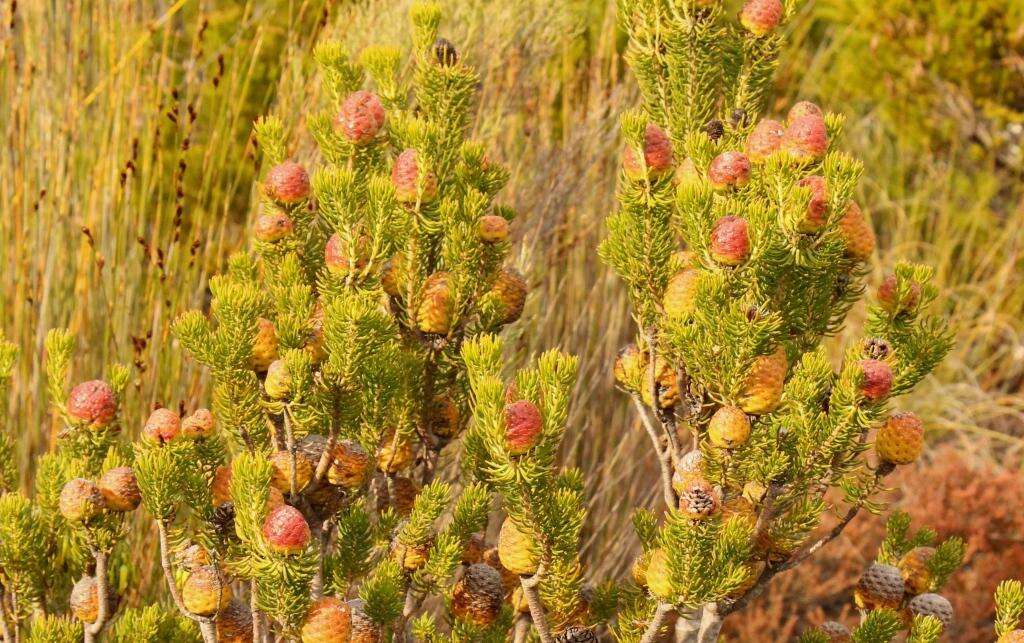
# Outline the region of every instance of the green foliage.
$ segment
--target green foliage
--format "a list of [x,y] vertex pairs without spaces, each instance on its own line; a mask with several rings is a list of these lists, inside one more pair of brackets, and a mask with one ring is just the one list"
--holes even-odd
[[149,643],[190,643],[202,641],[198,629],[192,621],[159,605],[150,605],[143,607],[128,607],[113,625],[109,634],[110,640],[119,643],[126,643],[142,641]]
[[[940,640],[944,632],[943,624],[937,617],[915,614],[912,619],[892,618],[896,613],[909,614],[909,602],[919,593],[938,593],[951,576],[964,563],[965,543],[960,537],[951,537],[935,545],[937,534],[932,528],[924,527],[912,532],[910,515],[903,511],[893,511],[887,520],[885,537],[880,545],[875,559],[878,564],[897,567],[905,583],[903,596],[895,607],[879,607],[872,604],[862,605],[860,598],[855,596],[855,601],[863,616],[862,625],[854,631],[854,641],[890,642],[901,631],[906,631],[906,640],[918,643],[928,643]],[[924,548],[925,558],[905,557],[916,548]],[[813,641],[820,640],[813,631],[808,631],[801,640]]]
[[465,441],[467,458],[479,478],[493,487],[502,496],[504,509],[519,530],[531,535],[538,548],[540,565],[537,575],[540,596],[556,624],[570,617],[578,609],[582,588],[579,558],[580,536],[585,516],[581,477],[578,471],[559,471],[556,459],[557,450],[566,429],[568,402],[576,375],[576,359],[556,351],[545,352],[532,368],[520,370],[508,387],[515,391],[515,397],[533,403],[540,412],[541,424],[539,438],[523,453],[513,452],[508,445],[506,435],[506,386],[501,378],[502,342],[494,336],[485,336],[466,342],[463,351],[473,392],[474,406],[473,422]]
[[338,545],[334,553],[328,560],[328,565],[333,573],[333,583],[337,594],[345,595],[349,586],[364,575],[371,569],[374,559],[372,555],[375,541],[375,534],[369,513],[361,505],[350,505],[337,515],[337,539]]
[[82,639],[82,623],[69,616],[44,615],[34,617],[29,624],[26,640],[32,643],[76,643]]
[[959,537],[951,537],[935,545],[936,533],[926,526],[910,534],[910,517],[905,511],[893,511],[886,524],[886,536],[880,546],[877,559],[882,564],[897,565],[906,553],[917,547],[934,547],[934,553],[926,560],[926,568],[930,578],[930,591],[939,591],[949,578],[963,563],[967,544]]
[[31,612],[31,605],[45,601],[46,578],[49,565],[49,536],[46,523],[40,518],[38,508],[33,506],[30,500],[20,493],[8,492],[0,496],[0,571],[0,580],[6,590],[18,598],[18,604],[14,606],[16,614],[22,617]]
[[907,641],[914,643],[934,643],[939,640],[942,635],[943,629],[941,621],[937,618],[933,616],[923,616],[919,615],[914,617]]
[[135,463],[134,468],[142,496],[142,503],[148,513],[156,519],[164,521],[169,520],[174,516],[176,506],[181,500],[182,489],[179,482],[187,476],[185,464],[187,460],[183,457],[183,452],[187,450],[184,444],[180,443],[162,447],[146,443],[138,443],[136,447]]
[[966,551],[966,543],[960,537],[952,537],[937,545],[935,554],[928,561],[927,568],[932,578],[931,589],[936,592],[943,587],[948,580],[963,564]]
[[[305,617],[316,584],[341,595],[359,594],[371,619],[384,629],[403,630],[429,595],[448,595],[469,538],[486,527],[490,490],[471,484],[455,494],[450,483],[435,478],[441,454],[467,423],[469,388],[460,353],[463,342],[515,320],[526,292],[514,274],[502,268],[510,249],[507,241],[482,234],[481,217],[497,215],[506,224],[515,214],[495,201],[509,173],[488,158],[483,144],[468,139],[479,77],[459,56],[434,51],[442,13],[436,4],[415,4],[410,13],[413,47],[407,65],[396,47],[372,47],[354,57],[341,42],[321,42],[314,51],[327,101],[312,108],[305,119],[320,161],[309,173],[292,162],[293,143],[283,115],[260,118],[253,132],[268,169],[250,251],[232,256],[225,273],[210,279],[210,311],[190,311],[178,317],[172,329],[181,346],[211,372],[215,433],[138,448],[140,483],[147,507],[182,546],[197,542],[232,576],[248,583],[273,632],[294,636]],[[305,517],[311,542],[298,552],[282,553],[271,547],[263,527],[269,511],[279,500],[278,492]],[[551,464],[564,412],[554,410],[544,458]],[[295,194],[282,192],[276,181],[284,171],[294,171]],[[426,559],[412,569],[401,552],[426,550]],[[376,101],[386,112],[379,123]],[[429,632],[428,621],[414,626]]]
[[[413,574],[412,585],[421,594],[437,593],[448,589],[445,585],[454,575],[463,555],[467,542],[472,535],[486,528],[490,502],[490,494],[484,486],[477,484],[471,484],[463,490],[454,507],[451,522],[439,532],[430,547],[426,564]],[[416,517],[417,507],[414,507],[409,520],[399,531],[397,542],[403,543],[403,534]],[[418,542],[425,544],[429,542],[428,531],[424,530],[425,539]],[[417,499],[418,506],[427,489]]]
[[899,615],[893,610],[885,608],[870,611],[865,617],[861,623],[852,633],[854,643],[889,643],[903,628],[903,624]]
[[817,629],[804,631],[798,639],[798,643],[830,643],[829,636],[824,632]]
[[403,606],[405,591],[405,583],[402,572],[397,563],[391,560],[386,560],[378,564],[360,587],[359,596],[363,603],[367,616],[376,623],[383,625],[391,623],[401,615]]
[[[53,329],[47,334],[45,367],[47,387],[54,413],[63,425],[54,448],[36,460],[34,492],[30,494],[16,490],[18,477],[13,461],[13,438],[4,426],[0,434],[0,454],[7,454],[0,478],[4,487],[0,500],[0,584],[11,605],[5,605],[2,616],[3,628],[14,638],[27,628],[28,640],[57,641],[83,636],[81,626],[59,618],[35,618],[36,612],[63,603],[72,582],[89,575],[104,588],[108,587],[107,562],[119,554],[114,549],[127,533],[126,507],[110,504],[97,488],[77,506],[72,496],[67,504],[61,498],[68,481],[79,478],[93,485],[110,469],[132,466],[131,453],[116,439],[121,431],[119,411],[129,376],[128,368],[118,365],[108,366],[105,380],[114,398],[108,400],[101,388],[98,397],[84,400],[86,406],[102,409],[99,423],[68,413],[68,375],[74,355],[74,337],[67,329]],[[0,393],[7,394],[16,355],[14,347],[0,338]],[[113,605],[108,604],[105,617],[89,626],[90,636],[98,634],[113,616]],[[86,507],[76,514],[76,506]]]
[[[8,413],[11,382],[18,354],[18,348],[14,343],[6,341],[0,333],[0,418],[6,418]],[[18,473],[16,467],[14,455],[14,439],[5,421],[0,428],[0,490],[7,491],[16,490]]]
[[995,622],[995,632],[997,636],[1001,636],[1020,626],[1021,620],[1024,615],[1024,584],[1018,580],[1010,580],[1000,583],[995,592],[996,615]]

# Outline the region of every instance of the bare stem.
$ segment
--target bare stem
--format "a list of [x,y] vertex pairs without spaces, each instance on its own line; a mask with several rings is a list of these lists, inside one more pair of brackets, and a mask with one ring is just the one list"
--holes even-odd
[[104,627],[110,615],[109,592],[107,573],[108,553],[93,549],[92,553],[95,563],[94,577],[96,585],[98,609],[96,618],[93,622],[86,625],[84,629],[84,643],[92,643]]
[[311,487],[315,487],[321,482],[326,475],[332,463],[333,453],[337,438],[337,426],[340,402],[340,394],[335,387],[332,397],[332,408],[331,421],[329,424],[329,431],[324,450],[316,466]]
[[659,464],[661,470],[662,486],[664,501],[669,508],[675,508],[678,503],[672,484],[672,466],[670,449],[662,447],[658,430],[649,416],[643,402],[634,394],[633,401],[642,423],[650,438],[658,458]]
[[687,613],[677,610],[677,619],[675,628],[674,639],[675,643],[695,643],[699,631],[701,620],[701,612],[691,612]]
[[199,621],[199,626],[204,642],[216,642],[217,640],[216,628],[215,623],[211,620]]
[[14,624],[13,635],[13,639],[14,643],[18,643],[20,640],[20,629],[18,623],[18,614],[17,610],[18,602],[18,595],[16,590],[12,589],[10,594],[11,608],[11,618]]
[[525,614],[519,614],[515,621],[513,643],[525,643],[529,633],[531,622],[529,617]]
[[319,541],[318,562],[318,566],[311,584],[311,594],[314,599],[318,599],[322,596],[324,581],[326,555],[333,525],[329,520],[325,520],[320,525],[318,532]]
[[[4,594],[0,593],[0,634],[2,633],[4,643],[13,643],[14,639],[11,633],[10,627],[8,623],[8,618],[6,606],[4,604],[6,598]],[[15,630],[17,627],[17,621],[13,617]],[[11,609],[12,617],[14,616],[14,609]],[[2,587],[0,590],[2,593]]]
[[425,595],[411,587],[407,591],[403,608],[403,612],[396,622],[394,629],[395,636],[397,641],[402,642],[406,640],[406,635],[405,630],[408,622],[412,617],[420,608],[425,598]]
[[250,582],[250,611],[252,616],[253,630],[253,643],[264,643],[265,637],[263,626],[263,616],[257,605],[257,581],[253,578]]
[[290,470],[289,474],[290,478],[290,496],[293,500],[298,497],[297,482],[297,458],[294,439],[287,405],[284,410],[283,417],[285,436],[285,444],[290,457]]
[[436,473],[437,462],[442,448],[433,433],[430,421],[431,410],[433,409],[435,393],[439,351],[432,343],[428,353],[424,379],[422,405],[420,411],[420,435],[424,452],[424,465],[420,475],[420,485],[425,486],[432,481]]
[[537,589],[543,577],[545,571],[543,562],[532,576],[520,576],[524,596],[529,606],[532,619],[542,643],[553,643],[553,639],[547,619],[543,609]]
[[640,640],[640,643],[654,643],[658,640],[659,636],[674,608],[671,604],[663,603],[659,603],[653,616],[645,632]]
[[719,612],[717,604],[709,604],[704,607],[699,631],[697,639],[698,643],[715,643],[718,639],[724,620],[723,616]]
[[[216,643],[216,632],[213,618],[199,616],[189,611],[185,606],[174,578],[173,571],[170,559],[167,526],[164,520],[157,519],[161,567],[173,601],[181,614],[198,623],[205,643]],[[101,593],[101,602],[103,599]]]

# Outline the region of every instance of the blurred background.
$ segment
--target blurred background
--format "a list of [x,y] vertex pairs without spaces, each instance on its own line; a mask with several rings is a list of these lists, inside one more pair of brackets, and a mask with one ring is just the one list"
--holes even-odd
[[[151,405],[204,401],[204,375],[169,338],[168,325],[177,314],[205,303],[207,278],[221,269],[229,253],[245,246],[259,164],[249,130],[258,114],[276,112],[292,129],[293,154],[308,159],[313,145],[302,133],[304,116],[322,101],[309,52],[321,38],[340,38],[355,52],[368,43],[401,42],[410,0],[95,0],[8,2],[0,7],[0,118],[4,125],[0,171],[0,331],[22,348],[7,420],[19,437],[18,459],[29,482],[32,457],[47,449],[56,434],[43,387],[42,346],[48,328],[68,325],[79,340],[73,380],[96,378],[110,362],[132,363],[135,373],[125,412],[129,430],[137,431]],[[952,641],[986,641],[995,582],[1024,563],[1024,270],[1024,4],[1016,0],[891,0],[885,3],[809,0],[793,24],[774,93],[775,113],[799,97],[847,116],[845,148],[866,163],[858,198],[872,218],[881,243],[871,271],[875,282],[899,258],[934,265],[942,303],[959,340],[939,372],[900,404],[928,419],[930,448],[922,464],[898,476],[894,498],[919,522],[968,538],[969,560],[950,588],[959,619]],[[635,85],[620,56],[624,47],[611,0],[451,0],[442,30],[484,77],[474,132],[513,173],[504,199],[517,208],[518,263],[533,284],[525,315],[513,329],[511,364],[553,345],[582,357],[566,460],[588,472],[591,507],[586,546],[590,575],[601,579],[627,573],[635,547],[629,520],[632,507],[656,503],[656,463],[624,397],[612,392],[611,361],[633,332],[623,289],[595,255],[605,216],[613,209],[619,150],[617,115],[635,102]],[[812,564],[779,578],[748,615],[729,626],[729,640],[778,640],[850,609],[848,589],[881,537],[881,521],[866,516]],[[153,591],[152,556],[139,556],[138,595]],[[856,337],[864,311],[853,310],[845,336]]]

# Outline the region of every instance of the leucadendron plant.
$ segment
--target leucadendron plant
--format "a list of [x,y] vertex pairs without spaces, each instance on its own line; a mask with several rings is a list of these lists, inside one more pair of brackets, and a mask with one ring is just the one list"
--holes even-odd
[[[226,273],[211,279],[211,310],[186,312],[174,324],[177,341],[213,375],[211,410],[195,409],[183,419],[176,410],[157,409],[136,448],[136,467],[146,509],[156,523],[167,586],[181,614],[197,623],[205,640],[374,641],[436,631],[442,615],[456,639],[475,640],[511,614],[501,602],[468,612],[459,601],[483,592],[477,569],[490,505],[487,487],[438,478],[440,464],[469,419],[469,388],[460,352],[465,341],[515,321],[521,313],[527,285],[508,262],[513,211],[495,201],[509,174],[486,155],[484,144],[467,138],[479,77],[453,44],[437,35],[442,13],[435,4],[420,3],[411,8],[412,42],[408,56],[395,47],[373,47],[352,58],[340,42],[323,42],[314,53],[329,101],[304,116],[319,157],[314,163],[297,159],[280,119],[268,117],[256,122],[255,135],[268,167],[261,182],[263,200],[252,229],[252,251],[232,257]],[[423,608],[429,599],[448,603],[443,613]]]
[[[600,255],[628,286],[637,332],[636,342],[624,348],[615,366],[616,379],[637,410],[660,465],[664,513],[638,511],[634,521],[643,546],[634,568],[636,587],[625,594],[616,633],[625,640],[653,641],[674,622],[676,640],[716,641],[724,620],[765,589],[772,577],[803,562],[840,533],[861,510],[879,511],[884,478],[896,465],[912,463],[922,449],[923,424],[914,414],[895,412],[891,400],[911,390],[950,350],[951,336],[942,319],[928,312],[936,293],[927,267],[899,263],[869,300],[863,341],[847,347],[835,365],[822,342],[842,328],[848,310],[862,298],[875,240],[870,220],[851,197],[864,168],[840,149],[843,118],[801,101],[779,116],[763,113],[767,88],[777,63],[784,26],[796,8],[794,0],[749,0],[735,19],[717,2],[682,0],[621,0],[618,17],[630,40],[626,56],[641,89],[641,104],[621,118],[625,141],[617,211],[609,217]],[[814,535],[826,513],[839,516],[829,532]]]
[[[0,634],[6,643],[22,640],[46,642],[161,640],[193,641],[197,634],[188,622],[158,605],[121,608],[121,593],[139,579],[130,569],[130,550],[124,543],[141,498],[133,468],[132,452],[123,434],[125,420],[120,410],[131,370],[121,365],[110,365],[102,376],[69,387],[68,375],[75,350],[74,336],[66,329],[54,329],[46,335],[44,368],[54,423],[50,449],[35,460],[30,484],[25,484],[12,456],[17,437],[4,428],[0,433],[0,589]],[[0,338],[0,398],[5,406],[17,353],[15,345]]]

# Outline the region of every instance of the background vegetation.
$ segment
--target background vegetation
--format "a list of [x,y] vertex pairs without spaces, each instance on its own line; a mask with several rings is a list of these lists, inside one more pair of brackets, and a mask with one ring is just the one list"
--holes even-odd
[[[0,12],[0,118],[4,125],[0,171],[0,329],[23,350],[8,411],[23,465],[53,439],[40,362],[47,328],[72,327],[82,350],[72,380],[95,378],[104,364],[118,359],[135,364],[125,417],[137,431],[154,401],[202,401],[207,383],[181,350],[169,350],[168,324],[181,311],[206,305],[206,281],[241,243],[255,203],[252,180],[257,170],[249,126],[256,115],[270,110],[296,131],[321,89],[308,83],[311,47],[322,37],[342,38],[355,52],[370,42],[402,42],[407,0],[82,0],[71,3],[4,2]],[[858,198],[872,217],[881,245],[872,270],[878,279],[897,256],[931,264],[959,337],[951,359],[908,402],[933,428],[926,476],[908,478],[903,494],[907,505],[947,507],[935,494],[975,499],[978,481],[991,479],[995,503],[1020,494],[1024,411],[1024,6],[1013,0],[979,0],[952,6],[941,0],[903,0],[867,5],[849,0],[809,1],[793,27],[792,47],[778,75],[775,99],[780,106],[805,97],[847,115],[846,146],[867,165]],[[622,397],[612,392],[610,364],[629,332],[625,293],[595,255],[604,217],[612,210],[619,149],[618,113],[634,102],[635,89],[620,57],[623,42],[610,0],[467,0],[452,2],[443,29],[483,73],[483,91],[474,127],[513,171],[508,193],[521,213],[513,232],[524,240],[517,262],[532,284],[527,310],[508,342],[513,365],[554,345],[582,357],[564,459],[590,473],[588,548],[601,551],[610,540],[631,551],[628,507],[655,502],[657,466]],[[834,618],[844,599],[826,591],[804,594],[795,575],[762,601],[750,627],[800,628],[799,616],[821,608]],[[942,515],[941,533],[979,534],[975,551],[986,557],[1011,546],[1022,531],[965,500],[961,510]],[[960,574],[961,606],[970,612],[959,641],[985,640],[973,623],[987,620],[999,565],[977,563]],[[838,592],[862,565],[840,563],[839,551],[869,556],[881,531],[867,525],[837,543],[836,555],[801,573],[833,578]],[[626,555],[590,560],[595,575],[627,573]],[[297,139],[292,150],[301,158],[313,153],[310,141]],[[152,577],[152,556],[140,554],[141,577]],[[786,621],[782,616],[798,595],[801,611]]]

